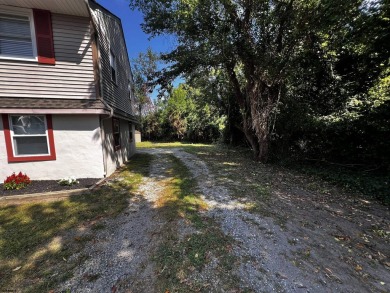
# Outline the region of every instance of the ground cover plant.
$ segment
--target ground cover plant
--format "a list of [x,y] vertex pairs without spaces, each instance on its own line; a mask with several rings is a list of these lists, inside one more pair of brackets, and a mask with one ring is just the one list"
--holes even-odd
[[77,184],[67,184],[65,185],[61,184],[56,180],[32,180],[25,188],[19,189],[7,189],[3,188],[3,184],[0,184],[0,196],[10,196],[26,194],[42,193],[75,189],[89,188],[96,184],[102,178],[77,178]]
[[101,220],[108,217],[114,217],[124,210],[142,178],[148,174],[148,163],[151,159],[146,155],[136,155],[130,162],[132,169],[125,167],[118,172],[125,180],[118,182],[114,182],[97,190],[78,196],[72,196],[68,199],[54,202],[24,204],[18,205],[0,206],[0,286],[1,290],[32,292],[48,292],[54,288],[57,283],[69,278],[72,274],[72,269],[76,267],[88,257],[87,255],[77,255],[92,237],[90,232],[101,228]]

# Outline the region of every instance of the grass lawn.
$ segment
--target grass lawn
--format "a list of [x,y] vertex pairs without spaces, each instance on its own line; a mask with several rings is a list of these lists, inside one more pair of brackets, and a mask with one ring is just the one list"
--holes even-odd
[[143,177],[147,176],[151,156],[144,154],[134,156],[130,161],[128,166],[121,169],[115,176],[122,176],[125,180],[119,181],[88,194],[73,196],[65,200],[53,202],[4,206],[0,206],[0,292],[10,291],[23,289],[23,292],[47,292],[55,287],[57,283],[63,281],[71,276],[73,269],[88,256],[76,255],[92,237],[94,230],[103,228],[102,219],[116,216],[128,206],[128,199],[136,189]]

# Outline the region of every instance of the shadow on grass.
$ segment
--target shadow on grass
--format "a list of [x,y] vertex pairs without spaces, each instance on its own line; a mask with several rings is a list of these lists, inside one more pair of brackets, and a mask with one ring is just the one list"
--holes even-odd
[[148,176],[151,156],[146,154],[137,155],[130,160],[127,166],[123,167],[114,177],[122,177],[120,181],[114,181],[108,186],[103,186],[93,192],[68,198],[68,199],[55,202],[0,206],[0,290],[19,290],[23,288],[24,292],[42,292],[50,290],[58,283],[63,281],[71,276],[73,268],[80,263],[68,261],[69,257],[80,251],[86,242],[90,240],[90,236],[76,231],[99,226],[100,219],[116,216],[128,206],[128,199],[132,197],[134,192],[144,176]]

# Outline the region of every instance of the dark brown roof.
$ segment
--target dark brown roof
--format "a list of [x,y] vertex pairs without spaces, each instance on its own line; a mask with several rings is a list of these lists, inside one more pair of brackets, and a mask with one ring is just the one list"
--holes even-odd
[[128,120],[129,120],[134,123],[139,124],[139,119],[134,115],[129,114],[117,108],[113,108],[114,112],[114,116]]
[[73,99],[63,99],[41,98],[4,98],[0,97],[0,108],[16,109],[97,109],[109,111],[109,109],[99,100]]

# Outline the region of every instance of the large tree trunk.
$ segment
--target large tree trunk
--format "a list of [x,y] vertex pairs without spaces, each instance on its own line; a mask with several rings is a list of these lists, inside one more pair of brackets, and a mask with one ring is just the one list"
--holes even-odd
[[249,104],[250,112],[252,123],[250,126],[253,130],[259,147],[255,159],[261,162],[266,163],[269,159],[271,130],[271,126],[275,117],[276,110],[280,96],[280,85],[273,85],[269,86],[264,82],[259,80],[253,81],[247,84],[247,92],[248,96],[247,100]]
[[277,106],[280,96],[280,87],[278,84],[268,85],[263,80],[259,79],[255,80],[252,76],[258,76],[255,71],[253,64],[247,64],[246,69],[247,85],[246,83],[245,94],[241,89],[238,79],[234,70],[234,63],[227,63],[226,65],[231,84],[235,92],[242,115],[243,121],[243,131],[247,140],[252,147],[254,159],[261,162],[266,163],[269,159],[270,140],[272,120],[272,115]]
[[254,160],[258,160],[258,158],[260,150],[260,145],[259,147],[258,141],[252,127],[252,121],[251,116],[249,111],[244,110],[242,111],[243,115],[243,131],[248,142],[251,146]]

